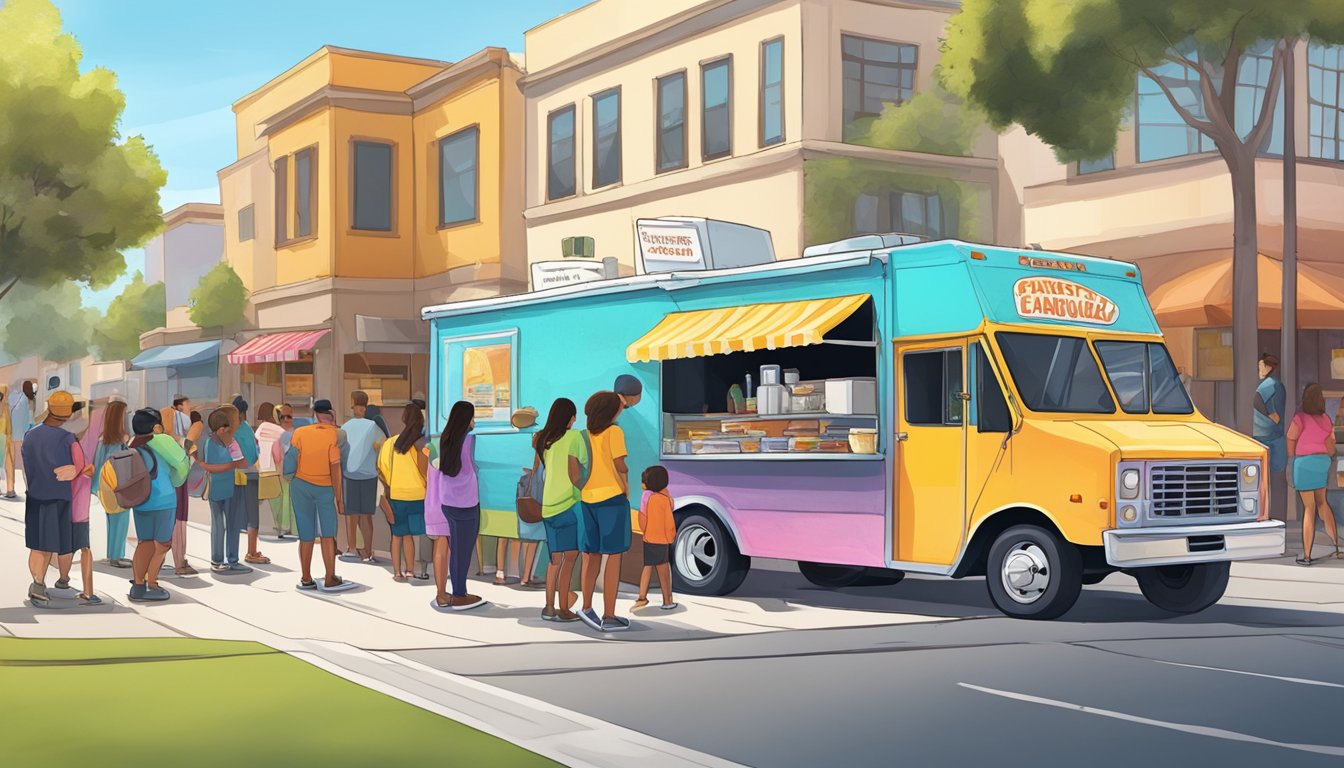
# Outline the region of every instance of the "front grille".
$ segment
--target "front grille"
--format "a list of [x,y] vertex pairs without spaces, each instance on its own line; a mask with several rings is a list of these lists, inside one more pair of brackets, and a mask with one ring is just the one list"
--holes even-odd
[[1199,516],[1234,515],[1238,513],[1239,466],[1234,463],[1157,465],[1151,468],[1151,509],[1154,516],[1164,518]]

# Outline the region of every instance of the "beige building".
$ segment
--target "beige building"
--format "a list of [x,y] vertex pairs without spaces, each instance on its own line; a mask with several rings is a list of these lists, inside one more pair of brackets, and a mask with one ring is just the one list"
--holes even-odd
[[[1065,175],[1048,150],[1019,132],[999,137],[985,129],[971,132],[957,150],[922,151],[885,140],[875,127],[886,105],[902,104],[933,88],[943,27],[958,3],[927,0],[600,0],[526,32],[526,211],[529,262],[559,260],[567,252],[619,260],[623,274],[636,271],[633,221],[645,217],[698,216],[738,222],[770,231],[777,258],[797,257],[804,246],[867,232],[901,231],[927,236],[1021,244],[1020,188]],[[1013,161],[1001,155],[1005,147],[1017,153]]]
[[[1182,123],[1153,82],[1139,78],[1131,120],[1119,131],[1115,153],[1097,162],[1071,165],[1067,177],[1028,187],[1024,194],[1025,239],[1049,249],[1068,250],[1137,262],[1177,364],[1193,379],[1191,389],[1199,407],[1222,423],[1232,423],[1231,254],[1233,239],[1233,198],[1228,169],[1210,141]],[[1338,84],[1344,81],[1344,47],[1303,42],[1296,49],[1295,139],[1298,158],[1298,386],[1320,382],[1330,398],[1344,396],[1344,209],[1339,204],[1344,184],[1344,103]],[[1283,198],[1283,135],[1281,106],[1273,130],[1256,164],[1260,350],[1279,352],[1282,315]],[[1251,104],[1263,96],[1268,76],[1267,54],[1252,50],[1245,60],[1237,97]],[[1170,63],[1158,71],[1176,93],[1197,99],[1198,83]]]

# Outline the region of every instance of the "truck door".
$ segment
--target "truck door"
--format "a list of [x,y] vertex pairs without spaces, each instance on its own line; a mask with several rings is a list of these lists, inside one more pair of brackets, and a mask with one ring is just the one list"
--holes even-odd
[[894,560],[951,566],[960,549],[965,529],[966,404],[969,399],[966,374],[967,342],[963,340],[895,345],[897,397],[895,482],[892,549]]

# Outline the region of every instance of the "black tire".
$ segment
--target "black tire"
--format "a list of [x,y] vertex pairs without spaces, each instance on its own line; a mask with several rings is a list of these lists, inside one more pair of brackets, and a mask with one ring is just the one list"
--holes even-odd
[[864,574],[855,585],[861,587],[890,586],[900,583],[906,576],[904,571],[882,568],[867,568]]
[[[991,599],[999,610],[1009,617],[1038,620],[1055,619],[1067,612],[1076,602],[1082,587],[1082,558],[1079,550],[1053,532],[1033,525],[1018,525],[1005,530],[991,546],[986,567],[986,582]],[[1024,582],[1010,594],[1006,571]]]
[[837,565],[803,561],[798,561],[799,572],[811,583],[817,586],[828,589],[838,589],[859,584],[865,577],[868,568],[860,566]]
[[1230,571],[1230,562],[1207,563],[1139,568],[1132,571],[1144,596],[1152,604],[1166,611],[1182,614],[1198,613],[1221,600],[1229,581]]
[[736,543],[716,517],[709,513],[693,512],[679,519],[677,536],[671,550],[671,567],[674,589],[685,594],[702,595],[726,595],[738,589],[750,568],[750,558],[741,554]]
[[1115,571],[1094,571],[1090,572],[1086,572],[1082,575],[1081,582],[1084,586],[1094,585],[1101,582]]

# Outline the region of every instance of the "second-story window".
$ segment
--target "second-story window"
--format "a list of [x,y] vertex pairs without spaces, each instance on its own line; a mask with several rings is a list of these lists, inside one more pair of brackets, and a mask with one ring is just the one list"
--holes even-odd
[[255,228],[254,205],[250,204],[238,210],[238,241],[243,242],[252,240],[255,235]]
[[687,100],[686,74],[683,70],[657,79],[657,144],[656,171],[662,172],[684,168],[687,164],[686,104]]
[[731,56],[702,66],[702,159],[709,160],[726,156],[732,153],[731,138],[731,102],[730,98],[731,76]]
[[592,184],[595,189],[621,182],[621,134],[620,121],[621,115],[620,92],[619,87],[602,92],[593,97],[593,169]]
[[778,38],[761,44],[760,130],[760,146],[764,147],[784,142],[783,87],[783,38]]
[[393,169],[394,147],[387,143],[357,141],[353,143],[353,228],[357,230],[392,232],[393,204]]
[[850,35],[842,35],[843,93],[843,118],[846,128],[857,119],[879,116],[886,104],[900,105],[914,96],[918,46],[871,39]]
[[1344,160],[1344,98],[1340,97],[1344,89],[1344,46],[1318,44],[1312,41],[1308,48],[1308,82],[1309,140],[1308,153],[1310,157],[1336,161]]
[[294,237],[299,238],[311,236],[315,233],[316,207],[316,147],[309,147],[297,152],[294,157],[295,179],[295,226]]
[[441,227],[478,220],[478,205],[479,128],[474,125],[439,140],[440,186],[440,202],[439,223]]
[[278,245],[288,241],[288,172],[289,156],[283,156],[276,159],[274,167],[275,193],[275,243]]
[[574,195],[576,191],[575,174],[575,107],[570,105],[551,113],[548,119],[548,147],[547,200],[556,200]]

